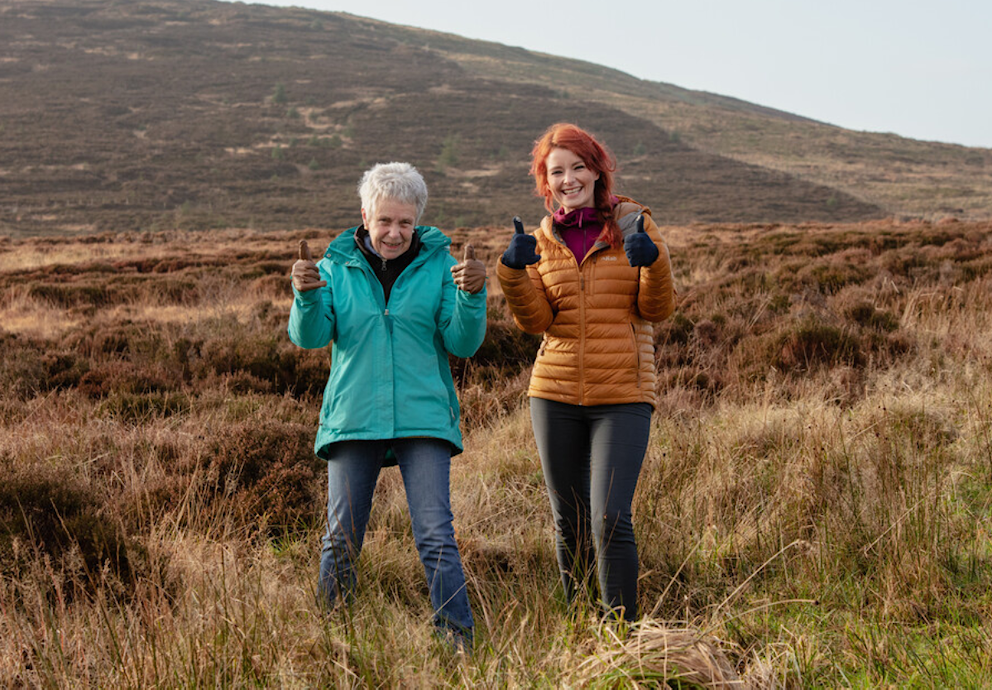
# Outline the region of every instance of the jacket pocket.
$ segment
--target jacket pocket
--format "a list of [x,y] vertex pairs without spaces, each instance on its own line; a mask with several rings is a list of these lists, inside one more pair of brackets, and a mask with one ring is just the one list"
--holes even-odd
[[634,357],[635,378],[637,387],[641,388],[640,357],[636,334],[636,329],[634,323],[629,323]]

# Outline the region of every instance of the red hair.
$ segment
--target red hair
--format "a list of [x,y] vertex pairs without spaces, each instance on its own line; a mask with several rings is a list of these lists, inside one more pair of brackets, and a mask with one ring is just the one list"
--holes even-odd
[[546,158],[555,148],[565,148],[581,158],[588,168],[599,175],[594,188],[594,205],[598,215],[603,224],[603,230],[599,238],[613,246],[618,246],[621,240],[621,234],[613,216],[613,173],[616,169],[616,161],[612,153],[589,133],[573,124],[559,123],[551,126],[535,143],[531,153],[532,157],[530,172],[536,183],[536,195],[545,198],[545,208],[550,212],[554,213],[553,195],[547,180]]

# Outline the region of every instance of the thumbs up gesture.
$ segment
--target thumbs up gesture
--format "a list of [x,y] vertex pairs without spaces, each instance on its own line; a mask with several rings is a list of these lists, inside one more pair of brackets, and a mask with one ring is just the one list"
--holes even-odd
[[462,261],[451,268],[452,276],[457,287],[471,294],[476,294],[482,290],[486,282],[486,265],[481,261],[476,259],[474,247],[470,244],[465,244]]
[[327,286],[326,281],[321,279],[319,270],[313,259],[311,252],[306,240],[301,240],[299,244],[299,258],[294,264],[292,268],[292,282],[294,287],[300,292],[304,292]]
[[541,257],[536,252],[537,241],[536,237],[525,233],[522,221],[519,217],[514,217],[515,232],[507,249],[502,256],[502,261],[505,266],[516,269],[522,269],[539,261]]
[[631,267],[649,266],[659,257],[659,250],[644,229],[644,215],[638,215],[636,222],[636,231],[624,238],[624,249]]

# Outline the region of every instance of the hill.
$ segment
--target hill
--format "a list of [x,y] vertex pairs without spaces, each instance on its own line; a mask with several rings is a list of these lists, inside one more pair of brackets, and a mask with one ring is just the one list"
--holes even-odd
[[894,215],[985,217],[992,211],[992,151],[917,142],[886,135],[856,134],[748,103],[646,81],[591,64],[342,14],[198,0],[155,0],[121,3],[104,0],[15,0],[0,6],[0,233],[25,234],[164,229],[340,227],[355,223],[358,201],[353,188],[363,167],[380,160],[407,159],[423,169],[433,195],[424,221],[446,227],[505,223],[515,214],[533,223],[543,213],[526,176],[529,145],[547,125],[567,118],[601,135],[621,160],[620,189],[650,204],[661,223],[851,221]]

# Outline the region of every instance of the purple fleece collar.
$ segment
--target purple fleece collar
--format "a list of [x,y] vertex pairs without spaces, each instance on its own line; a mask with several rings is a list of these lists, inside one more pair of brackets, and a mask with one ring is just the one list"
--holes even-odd
[[565,227],[573,227],[582,228],[592,225],[598,225],[602,228],[602,224],[595,208],[587,207],[574,210],[570,212],[565,212],[564,208],[560,207],[553,213],[553,220],[555,224]]

